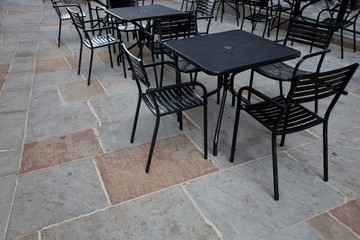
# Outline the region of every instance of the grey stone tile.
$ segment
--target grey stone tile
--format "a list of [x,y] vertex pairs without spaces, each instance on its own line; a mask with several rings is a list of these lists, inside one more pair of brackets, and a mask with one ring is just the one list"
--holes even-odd
[[330,217],[328,213],[324,213],[314,218],[308,220],[304,222],[300,223],[285,230],[266,238],[264,239],[271,240],[279,240],[296,239],[319,240],[334,240],[341,239],[354,240],[359,239],[356,235],[334,219]]
[[34,80],[33,89],[38,88],[45,87],[54,86],[66,83],[73,82],[84,81],[85,84],[85,80],[83,76],[77,74],[77,70],[73,69],[71,70],[61,71],[45,73],[37,74],[35,75]]
[[[123,148],[144,143],[151,141],[154,129],[155,123],[155,117],[151,113],[146,115],[140,115],[139,117],[133,145],[130,142],[130,138],[133,125],[133,119],[105,125],[101,127],[97,128],[99,135],[101,141],[105,151],[114,151]],[[184,120],[183,131],[179,130],[179,125],[176,118],[176,115],[169,115],[161,118],[160,123],[157,139],[172,136],[178,134],[189,132],[190,131],[189,127]]]
[[52,227],[41,231],[41,239],[107,239],[132,239],[136,240],[145,239],[219,239],[214,230],[211,226],[207,224],[194,207],[191,202],[186,196],[180,187],[176,187],[125,203],[100,212]]
[[1,239],[5,239],[3,237],[5,233],[5,231],[7,224],[12,200],[16,182],[16,177],[17,176],[13,175],[12,176],[2,177],[0,177],[0,193],[1,191],[0,198],[0,235]]
[[[95,112],[98,116],[102,124],[110,123],[119,121],[123,121],[134,117],[137,100],[137,95],[136,91],[131,93],[126,93],[119,95],[110,96],[105,98],[91,100],[90,103],[93,108]],[[146,107],[145,105],[142,109],[142,112]]]
[[31,42],[23,43],[25,42],[20,42],[17,48],[15,53],[15,57],[35,57],[37,53],[37,42]]
[[7,90],[12,89],[10,90],[19,89],[30,89],[31,87],[32,81],[34,77],[33,74],[29,74],[28,72],[11,72],[9,73],[8,73],[4,87],[3,91]]
[[19,165],[21,158],[21,151],[20,149],[18,150],[14,150],[2,152],[0,152],[0,178],[5,176],[12,175],[16,175],[18,171]]
[[28,72],[29,74],[33,74],[34,69],[35,65],[35,57],[14,57],[13,61],[10,67],[9,72]]
[[61,101],[59,92],[57,87],[55,86],[48,86],[50,87],[37,88],[33,89],[31,97],[30,106],[30,111],[41,108],[52,108],[63,105],[63,102]]
[[34,110],[29,113],[26,137],[26,143],[46,139],[55,136],[62,136],[70,133],[77,132],[98,126],[98,122],[96,118],[92,112],[86,104],[87,103],[75,103],[77,104],[65,105],[59,106],[55,108],[43,108]]
[[[329,135],[329,183],[341,192],[351,199],[358,198],[360,195],[360,164],[358,160],[358,157],[360,153],[360,138],[358,137],[360,133],[360,129],[358,129],[333,136]],[[314,144],[310,144],[288,151],[292,156],[298,160],[308,168],[315,172],[321,177],[323,176],[323,154],[322,141],[319,141]]]
[[10,112],[23,111],[27,110],[29,101],[30,93],[30,89],[25,88],[23,89],[4,90],[0,96],[0,113]]
[[95,168],[94,162],[90,159],[87,159],[65,164],[19,176],[16,192],[8,227],[7,237],[11,239],[17,237],[34,232],[48,226],[98,210],[108,206],[106,197]]
[[0,146],[1,150],[19,148],[21,148],[23,142],[24,136],[26,116],[27,113],[24,111],[22,112],[18,112],[0,113]]
[[280,201],[274,201],[273,196],[272,167],[272,162],[270,157],[258,160],[217,173],[208,176],[191,182],[187,188],[190,193],[207,218],[216,225],[218,229],[222,234],[224,239],[257,239],[270,234],[313,216],[318,213],[334,207],[342,203],[344,199],[339,193],[326,183],[318,176],[310,172],[298,163],[288,157],[284,154],[279,154],[279,177]]
[[114,75],[108,76],[105,78],[100,78],[99,81],[101,84],[106,90],[110,95],[115,95],[124,93],[133,92],[137,93],[137,89],[135,81],[133,81],[130,74],[127,75],[129,76],[125,79],[122,74],[120,75]]

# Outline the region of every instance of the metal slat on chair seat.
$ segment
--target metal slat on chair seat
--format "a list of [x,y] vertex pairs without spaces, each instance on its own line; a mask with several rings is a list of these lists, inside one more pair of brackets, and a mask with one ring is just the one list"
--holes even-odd
[[[282,62],[278,62],[278,63],[271,64],[256,68],[255,71],[260,74],[273,79],[281,81],[289,81],[293,78],[294,68]],[[298,69],[297,73],[298,75],[302,75],[309,74],[310,72],[299,69]]]
[[[288,133],[294,132],[312,127],[321,123],[325,120],[318,116],[311,111],[299,104],[294,104],[288,108],[285,114],[288,117],[283,117],[278,126],[277,133],[280,136],[285,130],[287,134]],[[266,103],[261,102],[261,103],[250,105],[249,107],[245,106],[244,109],[247,112],[261,123],[267,128],[273,132],[277,124],[280,116],[283,109],[272,104]],[[280,97],[275,100],[280,103],[285,103],[285,99]]]
[[156,111],[152,96],[155,96],[159,107],[160,113],[162,115],[178,112],[180,109],[183,110],[189,109],[197,106],[201,106],[203,103],[203,99],[199,95],[198,96],[190,86],[180,88],[172,89],[166,89],[161,91],[148,93],[143,93],[143,99],[151,111],[152,111],[155,115]]
[[86,46],[89,47],[93,46],[94,47],[99,47],[110,44],[119,42],[119,40],[114,37],[110,34],[106,34],[108,35],[102,35],[94,37],[90,39],[84,39],[83,41]]

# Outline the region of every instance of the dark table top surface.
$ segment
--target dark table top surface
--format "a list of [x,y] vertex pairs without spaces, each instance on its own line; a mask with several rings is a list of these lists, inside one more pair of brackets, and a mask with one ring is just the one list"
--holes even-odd
[[247,32],[240,30],[232,30],[218,33],[177,40],[172,40],[165,42],[166,46],[181,57],[189,61],[205,73],[216,76],[244,71],[253,68],[277,62],[293,59],[299,57],[301,53],[297,50]]
[[135,21],[148,20],[157,17],[162,17],[180,14],[184,13],[180,11],[166,6],[155,4],[154,5],[150,5],[131,7],[119,8],[115,8],[107,9],[106,12],[113,16],[118,18],[122,20],[131,21]]

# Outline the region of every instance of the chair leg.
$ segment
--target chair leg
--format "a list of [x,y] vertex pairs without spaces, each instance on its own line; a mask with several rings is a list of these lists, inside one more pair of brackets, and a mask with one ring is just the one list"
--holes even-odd
[[204,124],[203,122],[204,128],[203,126],[204,130],[204,159],[207,159],[208,151],[208,144],[207,127],[208,129],[207,124],[207,98],[204,102],[203,112],[203,116],[204,120],[203,118]]
[[155,127],[151,144],[150,148],[147,162],[145,170],[146,173],[148,173],[150,169],[150,166],[154,149],[156,141],[158,131],[160,120],[160,116],[156,116],[156,120]]
[[59,22],[59,26],[58,37],[58,47],[60,47],[61,32],[62,25],[62,21],[60,18]]
[[343,30],[341,27],[340,31],[340,35],[341,47],[341,59],[345,58],[344,57],[343,48]]
[[130,143],[133,143],[134,142],[134,138],[136,130],[137,123],[139,114],[139,112],[141,104],[141,96],[139,93],[138,99],[135,115],[133,125],[130,141]]
[[240,103],[241,96],[238,96],[236,112],[235,119],[233,134],[232,147],[231,146],[230,162],[233,162],[234,160],[234,155],[236,147],[237,136],[239,123],[240,118],[241,102]]
[[279,196],[278,179],[278,173],[277,158],[276,141],[276,135],[274,134],[272,134],[272,152],[273,170],[273,174],[274,192],[274,200],[279,200]]
[[82,52],[83,46],[81,42],[80,45],[80,52],[79,56],[78,69],[78,75],[80,75],[81,66],[82,58]]
[[[108,45],[109,55],[111,66],[112,69],[113,67],[113,63],[112,58],[111,47],[112,46]],[[113,46],[115,47],[115,43]]]
[[327,124],[328,124],[326,120],[323,124],[323,156],[324,174],[324,181],[328,181],[328,133],[327,128],[328,130]]
[[88,77],[88,81],[87,85],[89,86],[90,84],[91,74],[92,68],[93,54],[94,52],[92,48],[91,50],[90,61],[89,70]]
[[[254,74],[254,70],[252,69],[251,68],[250,79],[249,84],[249,88],[252,89],[253,83]],[[248,92],[248,100],[250,103],[251,97],[251,92]]]

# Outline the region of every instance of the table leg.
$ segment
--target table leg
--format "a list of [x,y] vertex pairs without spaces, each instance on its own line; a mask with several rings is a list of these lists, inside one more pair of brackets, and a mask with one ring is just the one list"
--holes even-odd
[[229,89],[230,85],[229,81],[228,76],[223,76],[222,79],[222,83],[223,93],[220,105],[218,118],[215,133],[213,143],[213,155],[216,156],[217,156],[218,144],[219,137],[222,120],[223,115],[224,111],[227,94],[227,92]]

